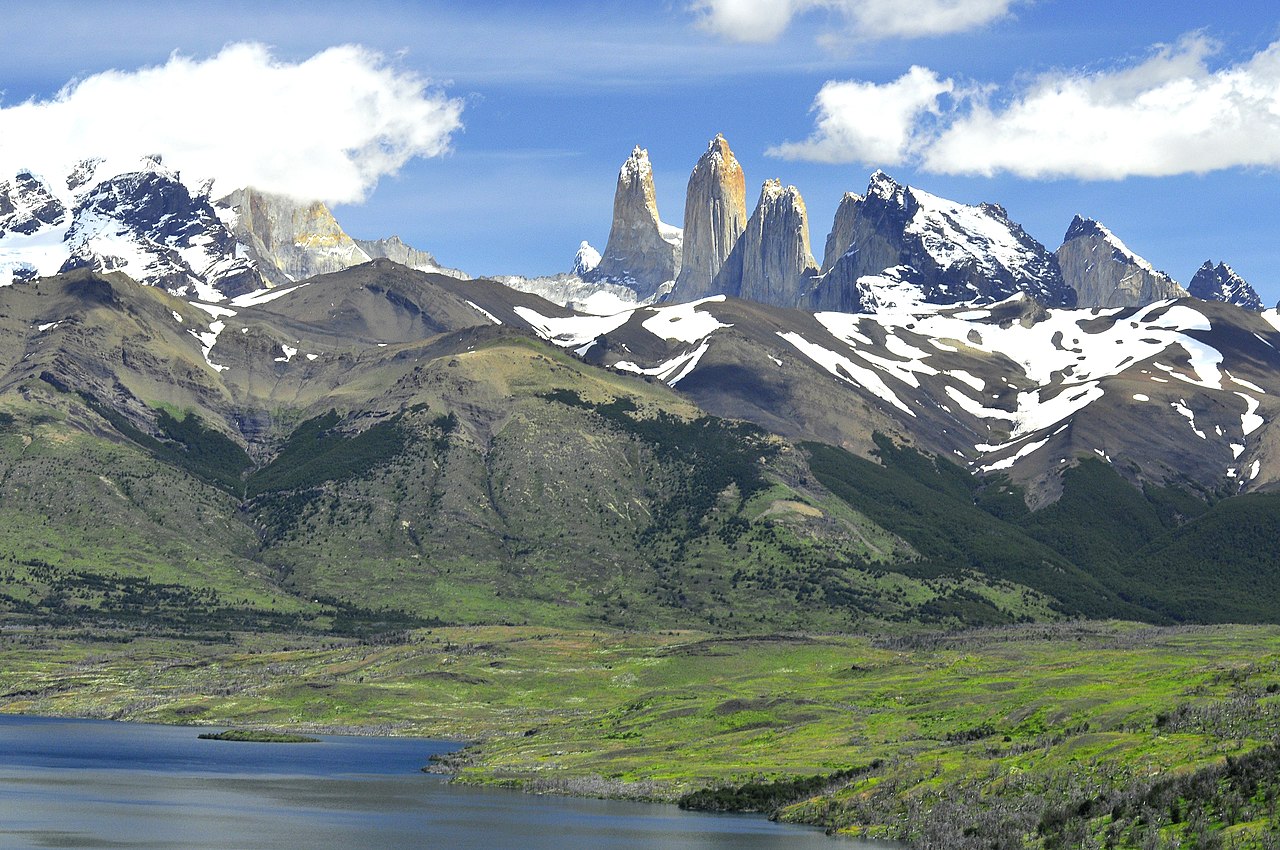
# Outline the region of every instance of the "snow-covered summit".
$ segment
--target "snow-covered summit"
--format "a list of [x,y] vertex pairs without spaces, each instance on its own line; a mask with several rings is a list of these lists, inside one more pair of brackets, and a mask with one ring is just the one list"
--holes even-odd
[[575,254],[570,274],[581,276],[593,270],[601,262],[601,254],[585,240],[580,243],[579,248]]

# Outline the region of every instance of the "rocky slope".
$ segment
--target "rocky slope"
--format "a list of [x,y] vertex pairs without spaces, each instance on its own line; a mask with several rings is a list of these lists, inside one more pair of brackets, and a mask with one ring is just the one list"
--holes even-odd
[[1077,215],[1071,223],[1055,255],[1065,281],[1076,294],[1078,307],[1137,307],[1170,298],[1181,298],[1189,294],[1178,283],[1132,251],[1106,227],[1095,221]]
[[694,167],[688,182],[684,215],[682,265],[670,301],[690,301],[717,293],[713,282],[747,226],[745,178],[743,171],[724,137],[717,135]]
[[357,246],[371,259],[385,258],[418,271],[442,274],[461,279],[470,277],[464,271],[442,266],[431,252],[420,250],[408,245],[397,235],[389,238],[376,240],[354,240]]
[[1255,490],[1280,482],[1280,430],[1271,426],[1280,392],[1280,321],[1274,311],[1258,314],[1230,305],[1192,301],[1133,308],[1047,310],[1021,294],[994,305],[950,307],[915,303],[874,314],[823,312],[813,315],[730,299],[639,310],[608,319],[563,319],[538,330],[556,343],[582,351],[588,360],[666,381],[718,415],[749,419],[782,434],[842,445],[864,455],[875,450],[870,435],[878,431],[987,473],[1004,473],[1026,484],[1036,505],[1057,497],[1061,473],[1086,457],[1100,458],[1132,479],[1156,482],[1191,480],[1208,489]]
[[1262,301],[1256,290],[1225,263],[1221,262],[1215,267],[1211,261],[1206,261],[1197,271],[1189,284],[1188,291],[1191,296],[1208,301],[1217,301],[1234,304],[1248,310],[1260,311],[1264,308]]
[[218,201],[230,229],[256,259],[263,274],[274,285],[281,285],[367,262],[372,258],[346,234],[326,206],[319,201],[303,202],[245,187]]
[[647,151],[637,146],[620,168],[615,195],[612,222],[608,242],[599,263],[584,278],[590,282],[604,282],[625,286],[633,290],[640,301],[671,290],[681,265],[681,230],[662,222],[658,212],[651,165]]

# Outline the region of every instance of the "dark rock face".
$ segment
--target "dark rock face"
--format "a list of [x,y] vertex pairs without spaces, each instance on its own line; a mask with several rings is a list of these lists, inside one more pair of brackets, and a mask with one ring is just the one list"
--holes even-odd
[[799,191],[793,186],[783,187],[777,179],[764,182],[757,206],[738,241],[713,282],[711,291],[772,305],[794,306],[808,289],[819,270],[810,252],[807,212]]
[[0,183],[0,238],[9,233],[18,234],[32,234],[44,227],[58,224],[65,218],[66,209],[43,182],[29,171],[18,172],[14,178]]
[[100,183],[78,199],[74,220],[64,239],[71,253],[60,270],[89,269],[103,272],[128,268],[131,274],[177,294],[196,295],[212,296],[210,289],[227,297],[263,287],[265,283],[248,258],[237,257],[237,240],[221,221],[206,195],[193,196],[184,184],[161,169],[122,174]]
[[895,287],[904,284],[919,289],[919,301],[944,304],[965,301],[997,301],[1022,292],[1049,306],[1074,306],[1074,293],[1065,284],[1053,256],[995,204],[963,205],[900,184],[882,172],[873,174],[865,197],[850,193],[843,197],[826,243],[821,278],[803,305],[815,309],[856,310],[875,308],[875,297],[867,298],[876,285],[867,282],[887,278]]
[[1215,267],[1211,261],[1206,261],[1199,269],[1191,280],[1188,290],[1191,296],[1202,300],[1229,303],[1254,311],[1263,311],[1263,304],[1256,290],[1226,264],[1221,262]]
[[1089,308],[1107,308],[1140,306],[1164,299],[1185,297],[1188,293],[1168,275],[1153,268],[1150,263],[1133,252],[1106,227],[1095,221],[1076,215],[1064,236],[1064,241],[1055,254],[1064,279],[1077,295],[1077,306]]
[[620,169],[615,195],[612,224],[607,245],[600,262],[585,278],[589,281],[621,284],[633,290],[640,299],[650,298],[673,285],[681,264],[681,230],[662,223],[658,213],[651,165],[647,150],[636,147]]
[[745,201],[745,175],[723,135],[717,135],[711,142],[691,173],[687,189],[684,219],[682,265],[671,300],[688,301],[714,294],[713,281],[746,228],[748,219]]

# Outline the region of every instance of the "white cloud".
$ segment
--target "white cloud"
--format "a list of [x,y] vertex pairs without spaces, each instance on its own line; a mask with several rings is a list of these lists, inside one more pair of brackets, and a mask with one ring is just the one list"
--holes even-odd
[[1123,179],[1132,176],[1157,177],[1243,167],[1280,167],[1280,41],[1243,62],[1212,70],[1209,63],[1218,46],[1197,33],[1172,46],[1162,46],[1141,62],[1108,70],[1056,72],[1036,77],[1012,92],[960,93],[952,82],[918,66],[894,83],[828,82],[819,93],[814,108],[818,115],[814,135],[804,143],[785,143],[770,151],[783,157],[819,161],[896,165],[908,161],[934,173],[991,175],[1004,172],[1027,178]]
[[921,164],[934,172],[992,174],[1004,171],[1030,178],[1072,177],[1098,179],[1201,173],[1241,166],[1280,167],[1280,41],[1242,63],[1212,71],[1207,64],[1215,45],[1195,35],[1131,67],[1095,73],[1056,73],[1042,76],[1007,104],[995,107],[979,105],[956,120],[927,146]]
[[770,149],[767,154],[784,158],[834,163],[853,161],[886,166],[900,165],[913,153],[917,138],[917,129],[928,116],[939,114],[939,98],[955,89],[954,81],[940,79],[934,72],[914,65],[905,75],[890,83],[881,85],[854,81],[825,83],[814,101],[813,111],[819,114],[814,135],[804,142],[787,142]]
[[767,42],[778,38],[796,17],[815,10],[827,10],[843,20],[848,35],[857,39],[909,38],[944,35],[974,29],[1006,16],[1013,5],[1026,0],[700,0],[693,5],[700,26],[722,37],[742,42]]
[[330,48],[298,63],[278,62],[264,45],[240,42],[203,61],[174,54],[165,64],[131,71],[108,71],[69,83],[53,98],[0,107],[0,177],[28,167],[56,181],[77,161],[91,156],[127,162],[156,152],[189,183],[215,177],[219,193],[249,184],[268,191],[337,203],[361,201],[381,177],[395,172],[414,156],[436,156],[447,151],[452,134],[461,128],[462,101],[448,98],[416,74],[392,67],[377,53],[352,45]]

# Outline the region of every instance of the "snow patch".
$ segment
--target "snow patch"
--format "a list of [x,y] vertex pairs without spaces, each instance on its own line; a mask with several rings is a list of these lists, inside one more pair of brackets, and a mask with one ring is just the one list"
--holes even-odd
[[1191,425],[1192,430],[1200,439],[1207,439],[1205,432],[1197,428],[1196,429],[1194,412],[1187,407],[1184,400],[1179,401],[1170,405],[1181,415],[1188,419]]
[[777,332],[780,337],[791,344],[816,363],[844,382],[863,388],[902,411],[914,417],[915,415],[884,382],[879,375],[871,369],[855,364],[846,357],[810,342],[798,333],[792,332]]
[[656,377],[674,387],[677,383],[688,375],[696,366],[708,349],[710,344],[709,340],[704,340],[698,348],[663,363],[658,366],[647,369],[629,361],[622,361],[617,363],[614,368],[638,374]]
[[501,325],[503,324],[498,318],[488,311],[469,300],[465,300],[465,303],[481,314],[496,325]]
[[259,306],[293,293],[310,283],[305,282],[298,285],[265,289],[241,295],[231,299],[229,303],[237,307],[248,307]]
[[557,318],[543,316],[531,308],[517,305],[513,310],[531,326],[536,333],[556,345],[565,348],[578,348],[602,335],[610,333],[623,325],[630,319],[634,311],[627,311],[610,316],[574,316]]
[[214,318],[228,317],[237,315],[237,311],[220,306],[191,301],[192,306],[204,311]]
[[1010,468],[1019,460],[1029,455],[1044,446],[1048,442],[1049,438],[1047,437],[1041,440],[1028,443],[1023,446],[1014,454],[1008,457],[980,467],[982,471],[987,472],[996,471]]
[[[208,332],[203,333],[193,330],[189,331],[190,335],[197,339],[201,346],[204,359],[207,364],[217,372],[225,371],[228,367],[213,362],[210,358],[211,351],[215,344],[219,335],[225,328],[225,323],[221,321],[214,321],[209,326]],[[195,305],[203,308],[205,305]]]
[[1241,417],[1241,422],[1243,435],[1247,437],[1265,424],[1264,418],[1256,413],[1261,404],[1258,400],[1244,393],[1234,393],[1246,402],[1247,410]]
[[654,314],[643,321],[642,326],[651,333],[665,340],[689,343],[696,343],[704,340],[718,329],[730,327],[732,325],[722,323],[710,313],[698,311],[696,307],[708,303],[716,303],[725,301],[725,295],[718,295],[670,307],[650,308]]

